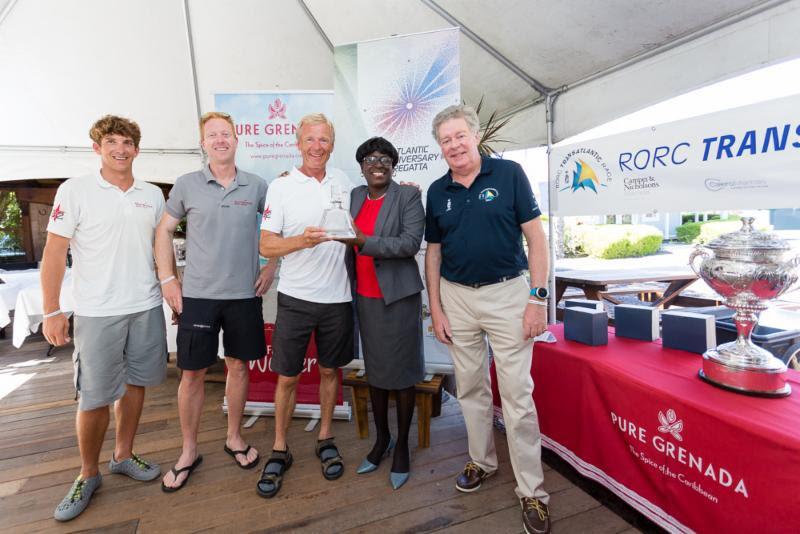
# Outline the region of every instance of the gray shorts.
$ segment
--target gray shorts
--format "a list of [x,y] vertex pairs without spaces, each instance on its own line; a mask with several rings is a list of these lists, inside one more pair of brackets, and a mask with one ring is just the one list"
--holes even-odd
[[73,355],[75,387],[79,397],[79,410],[91,410],[112,404],[126,393],[126,384],[138,386],[155,386],[165,381],[167,363],[166,328],[162,306],[150,310],[117,316],[98,317],[74,316],[74,338],[75,350]]

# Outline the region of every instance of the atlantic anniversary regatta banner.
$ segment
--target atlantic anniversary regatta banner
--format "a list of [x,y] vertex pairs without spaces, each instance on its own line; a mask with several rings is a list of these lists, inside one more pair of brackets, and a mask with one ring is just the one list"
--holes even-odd
[[[333,162],[357,185],[365,183],[355,157],[356,148],[370,137],[381,136],[389,140],[399,151],[399,162],[396,168],[395,181],[415,182],[423,189],[423,200],[429,185],[448,170],[431,130],[432,118],[447,106],[460,103],[459,29],[443,30],[388,38],[339,46],[334,49],[334,121],[337,131]],[[447,348],[434,339],[427,305],[427,294],[423,291],[423,326],[425,330],[425,356],[428,372],[437,372],[452,369]],[[424,260],[424,249],[417,257],[421,265]]]

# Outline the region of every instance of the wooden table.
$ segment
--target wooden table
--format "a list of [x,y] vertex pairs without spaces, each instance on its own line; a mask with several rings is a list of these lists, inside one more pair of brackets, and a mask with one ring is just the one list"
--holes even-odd
[[661,296],[648,305],[667,308],[680,294],[684,290],[698,279],[697,275],[688,268],[667,268],[663,269],[627,269],[605,270],[573,270],[556,272],[556,289],[555,302],[560,301],[568,287],[580,288],[588,299],[595,300],[605,300],[619,305],[619,301],[609,294],[610,286],[619,285],[632,285],[649,282],[660,282],[669,284]]

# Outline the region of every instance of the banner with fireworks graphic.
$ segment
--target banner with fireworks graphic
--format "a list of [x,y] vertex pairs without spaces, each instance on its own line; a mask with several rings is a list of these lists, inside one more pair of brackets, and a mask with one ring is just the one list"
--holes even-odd
[[215,109],[230,114],[234,120],[239,141],[237,152],[236,163],[240,168],[258,175],[270,182],[282,173],[301,163],[301,159],[296,142],[296,125],[303,116],[310,113],[321,112],[330,116],[334,95],[329,91],[251,91],[253,92],[215,93]]
[[337,129],[336,149],[333,156],[335,165],[344,170],[357,183],[361,184],[360,171],[354,158],[356,148],[365,140],[376,135],[384,137],[394,144],[400,155],[395,179],[416,182],[424,189],[448,169],[431,134],[431,120],[443,108],[460,102],[459,30],[455,28],[418,34],[400,36],[340,46],[334,49],[335,76],[334,81],[334,122]]
[[[400,36],[340,46],[334,49],[334,122],[336,129],[336,146],[333,156],[333,165],[345,171],[355,184],[365,183],[354,156],[357,147],[371,136],[383,136],[397,148],[400,157],[394,180],[418,183],[423,191],[423,200],[429,185],[447,171],[447,166],[432,135],[432,121],[435,115],[447,106],[460,103],[459,28]],[[428,372],[453,372],[448,348],[435,340],[427,304],[427,294],[423,291],[423,321],[426,368]],[[421,270],[424,263],[424,248],[417,257]]]

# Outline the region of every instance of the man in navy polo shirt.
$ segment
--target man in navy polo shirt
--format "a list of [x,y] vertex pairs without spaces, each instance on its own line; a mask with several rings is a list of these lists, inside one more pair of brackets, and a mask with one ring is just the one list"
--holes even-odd
[[[433,122],[433,133],[451,170],[429,187],[427,201],[425,273],[433,324],[437,339],[449,346],[454,365],[459,399],[467,427],[470,458],[455,484],[458,490],[468,493],[477,490],[484,479],[494,474],[498,466],[492,428],[493,407],[485,333],[492,346],[507,433],[510,457],[517,484],[516,493],[521,502],[524,528],[528,534],[550,532],[550,522],[541,461],[541,442],[537,414],[532,398],[533,384],[530,372],[533,338],[546,330],[546,282],[548,274],[548,252],[539,209],[524,171],[517,163],[498,159],[482,158],[478,150],[478,116],[469,106],[451,106],[438,113]],[[530,251],[527,259],[520,239],[524,235]],[[530,270],[530,288],[522,273]]]

